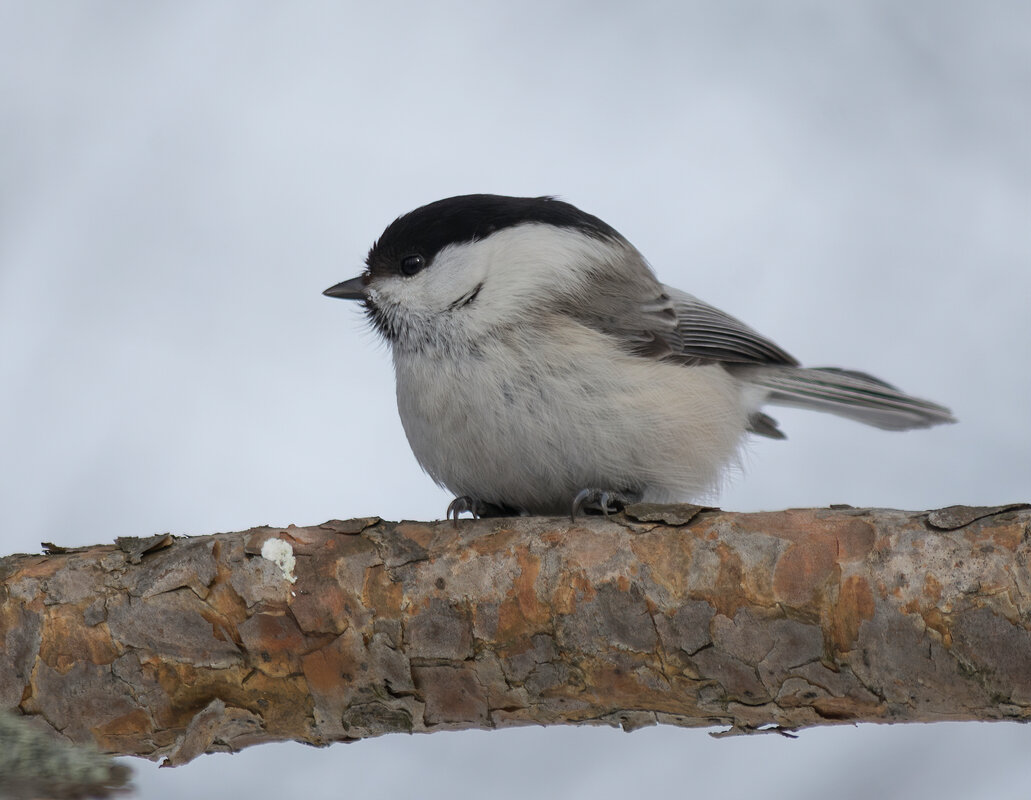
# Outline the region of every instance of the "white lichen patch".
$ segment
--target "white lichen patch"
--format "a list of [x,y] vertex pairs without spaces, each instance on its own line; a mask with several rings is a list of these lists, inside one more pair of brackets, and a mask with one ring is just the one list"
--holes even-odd
[[292,583],[296,583],[296,578],[293,574],[296,562],[292,547],[288,542],[277,538],[270,538],[264,542],[261,552],[262,557],[276,564],[282,572],[284,579]]

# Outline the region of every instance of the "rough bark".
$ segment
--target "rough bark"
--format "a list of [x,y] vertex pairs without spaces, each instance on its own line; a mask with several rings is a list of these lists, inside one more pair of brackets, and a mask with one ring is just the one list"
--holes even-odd
[[921,512],[841,508],[742,514],[688,506],[635,506],[613,518],[463,520],[458,523],[331,521],[315,527],[263,528],[191,538],[159,537],[0,559],[0,706],[40,717],[75,742],[93,742],[104,751],[183,763],[201,754],[286,738],[321,744],[389,733],[536,724],[578,724],[720,726],[738,732],[863,721],[1026,720],[1031,716],[1031,512],[1028,505]]

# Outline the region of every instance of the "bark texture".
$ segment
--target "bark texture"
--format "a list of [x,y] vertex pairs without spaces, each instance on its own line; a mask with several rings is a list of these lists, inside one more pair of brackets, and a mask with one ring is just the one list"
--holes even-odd
[[191,538],[164,537],[0,559],[0,706],[40,717],[75,742],[93,742],[104,751],[183,763],[204,753],[286,738],[321,744],[398,732],[552,724],[722,726],[736,732],[838,723],[1031,718],[1031,512],[1026,504],[992,508],[956,507],[929,512],[837,508],[742,514],[689,506],[636,506],[613,518],[461,520],[458,524],[361,520],[333,521],[314,527],[263,528]]

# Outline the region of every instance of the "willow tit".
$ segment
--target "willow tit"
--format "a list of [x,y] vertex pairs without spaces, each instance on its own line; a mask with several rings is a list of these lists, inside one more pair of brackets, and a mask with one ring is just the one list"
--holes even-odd
[[447,515],[552,514],[593,510],[608,513],[634,501],[671,502],[702,498],[714,491],[727,468],[734,464],[746,433],[785,439],[775,420],[760,410],[766,404],[794,406],[832,413],[886,430],[921,428],[954,421],[948,408],[910,396],[865,373],[834,368],[803,368],[791,355],[738,320],[684,292],[661,284],[637,249],[604,221],[560,200],[476,194],[440,200],[403,215],[390,224],[368,253],[364,274],[326,289],[326,296],[361,301],[372,324],[391,346],[400,416],[415,457],[432,478],[456,496]]

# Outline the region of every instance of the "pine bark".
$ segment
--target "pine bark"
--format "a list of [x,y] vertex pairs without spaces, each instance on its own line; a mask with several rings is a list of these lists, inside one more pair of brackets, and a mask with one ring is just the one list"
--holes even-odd
[[0,559],[0,707],[40,718],[74,742],[92,742],[105,752],[183,763],[205,752],[234,750],[260,742],[293,739],[319,745],[391,733],[538,724],[610,724],[629,729],[659,723],[747,732],[840,723],[1031,719],[1031,506],[1023,505],[916,512],[842,507],[745,514],[688,506],[635,506],[612,518],[532,518],[393,523],[373,518],[183,538],[163,536]]

